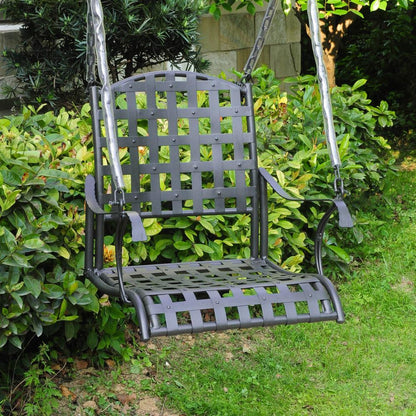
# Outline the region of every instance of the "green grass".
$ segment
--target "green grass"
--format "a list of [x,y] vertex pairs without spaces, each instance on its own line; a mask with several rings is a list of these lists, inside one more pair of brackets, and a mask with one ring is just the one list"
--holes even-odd
[[60,400],[59,413],[50,413],[40,395],[36,401],[31,403],[37,411],[31,414],[70,416],[74,414],[115,416],[124,415],[213,416],[348,415],[416,415],[416,266],[416,170],[404,170],[386,180],[385,193],[368,200],[366,212],[361,214],[360,222],[365,224],[363,243],[354,248],[356,261],[349,274],[337,283],[346,314],[346,323],[341,325],[334,323],[305,324],[192,336],[154,339],[150,343],[136,346],[132,362],[101,370],[77,371],[66,362],[56,374],[52,376],[47,371],[41,378],[40,388],[44,390],[50,377],[54,379],[56,387],[48,387],[55,396],[57,386],[66,388],[72,393]]
[[196,336],[194,343],[190,346],[180,338],[163,343],[169,352],[169,366],[160,366],[156,392],[167,400],[167,405],[187,415],[229,416],[234,415],[258,416],[263,415],[416,415],[416,298],[415,293],[416,263],[416,171],[405,171],[387,181],[385,195],[369,203],[368,222],[362,247],[356,248],[363,261],[338,285],[348,321],[342,325],[329,323],[260,329],[217,335]]

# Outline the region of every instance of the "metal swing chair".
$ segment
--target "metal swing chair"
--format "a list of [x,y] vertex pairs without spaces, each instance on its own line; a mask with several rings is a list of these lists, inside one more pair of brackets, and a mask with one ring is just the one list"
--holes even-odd
[[[256,140],[250,77],[276,9],[276,1],[269,2],[261,30],[245,69],[245,75],[239,84],[198,73],[182,71],[160,71],[135,75],[110,85],[107,65],[102,5],[99,0],[89,0],[89,46],[93,45],[102,86],[92,86],[91,93],[95,163],[95,175],[86,177],[86,233],[85,274],[101,292],[135,305],[141,337],[145,341],[154,336],[265,326],[334,320],[340,323],[344,322],[344,313],[335,287],[323,274],[321,256],[322,238],[325,226],[334,211],[338,210],[340,227],[352,227],[352,219],[344,202],[342,183],[339,174],[340,160],[335,139],[330,99],[318,30],[318,12],[315,0],[309,1],[309,16],[319,77],[327,138],[332,164],[336,173],[335,196],[318,226],[315,249],[318,274],[294,273],[283,269],[267,258],[268,232],[267,185],[285,199],[301,201],[288,195],[266,170],[257,166]],[[130,224],[132,241],[147,241],[142,219],[247,214],[251,219],[250,258],[123,266],[122,261],[123,235]],[[104,236],[109,229],[115,233],[116,267],[104,267]],[[201,148],[209,149],[210,158],[201,161]],[[177,95],[186,98],[186,106],[177,104]],[[119,148],[128,150],[120,161]],[[197,98],[202,94],[207,98],[202,105]],[[168,132],[160,130],[161,120],[168,128]],[[178,130],[179,121],[186,125],[186,130]],[[168,186],[161,186],[161,181],[167,178]],[[95,56],[89,53],[90,65]],[[201,120],[205,121],[204,127],[201,132]],[[140,125],[147,128],[146,135]],[[107,192],[111,181],[111,193]],[[230,172],[235,179],[229,180]]]

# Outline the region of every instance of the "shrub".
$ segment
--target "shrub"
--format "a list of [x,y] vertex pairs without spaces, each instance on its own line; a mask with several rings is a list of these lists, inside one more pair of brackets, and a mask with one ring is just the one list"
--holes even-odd
[[414,52],[414,46],[416,39],[416,6],[414,2],[409,2],[407,11],[402,10],[393,3],[388,3],[387,9],[374,12],[367,11],[365,18],[357,21],[352,27],[352,32],[345,38],[343,48],[337,63],[337,77],[341,82],[352,83],[361,78],[367,79],[366,91],[373,101],[378,103],[382,100],[387,100],[398,115],[393,129],[385,133],[391,144],[410,145],[414,148],[415,133],[414,126],[414,110],[416,103],[415,81],[416,77],[416,56]]
[[[319,90],[315,79],[312,75],[285,80],[293,86],[289,95],[280,92],[280,82],[274,78],[274,73],[265,66],[254,71],[255,85],[254,90],[255,108],[258,116],[256,120],[260,153],[260,164],[268,168],[285,188],[305,197],[323,197],[332,198],[334,194],[332,186],[334,179],[334,174],[328,154],[324,132]],[[361,242],[360,218],[357,212],[365,206],[365,197],[370,193],[379,192],[383,186],[383,179],[394,162],[389,146],[384,138],[376,133],[377,126],[388,127],[393,125],[394,113],[388,109],[387,103],[383,102],[378,106],[372,106],[365,92],[360,88],[365,84],[365,80],[359,80],[352,86],[345,85],[332,89],[334,121],[342,165],[342,174],[346,190],[349,192],[348,202],[357,222],[352,235],[335,228],[335,235],[327,239],[324,253],[330,260],[327,264],[327,274],[333,272],[337,267],[349,262],[350,255],[341,248]],[[315,230],[324,208],[307,210],[304,205],[301,211],[292,210],[285,220],[291,224],[288,230],[283,227],[280,238],[290,243],[285,245],[284,255],[297,252],[297,259],[301,261],[304,253],[312,253],[312,241],[305,236],[309,228]],[[304,243],[302,253],[298,253],[298,241],[291,245],[292,238],[289,234],[295,231],[295,236],[304,236]],[[281,204],[282,200],[272,195],[276,202]],[[271,205],[272,213],[276,208]]]
[[[24,24],[21,33],[22,42],[17,50],[5,50],[4,55],[10,67],[17,74],[18,90],[8,88],[9,95],[18,95],[27,103],[36,104],[47,103],[58,110],[61,105],[67,106],[86,101],[85,67],[86,63],[86,1],[69,0],[57,1],[29,0],[3,0],[0,5],[0,10],[10,19]],[[200,69],[206,66],[198,51],[198,19],[203,9],[203,2],[199,0],[142,1],[136,0],[102,0],[107,31],[107,45],[110,73],[114,81],[132,74],[141,68],[167,61],[174,63],[187,62]]]
[[58,324],[63,327],[68,339],[74,336],[74,321],[78,318],[79,310],[98,311],[98,302],[93,288],[79,279],[83,262],[82,247],[82,218],[83,200],[76,198],[77,186],[69,174],[81,164],[76,157],[76,149],[73,144],[80,142],[79,127],[74,129],[76,121],[70,120],[68,112],[61,112],[57,117],[50,113],[39,115],[26,108],[21,116],[0,120],[0,158],[1,162],[0,177],[0,302],[2,306],[0,318],[0,349],[8,342],[20,349],[25,334],[32,332],[39,336],[43,333],[45,327]]

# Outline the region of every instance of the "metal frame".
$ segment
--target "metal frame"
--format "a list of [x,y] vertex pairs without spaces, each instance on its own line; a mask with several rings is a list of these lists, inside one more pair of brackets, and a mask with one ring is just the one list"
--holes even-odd
[[[136,307],[142,339],[146,340],[154,336],[272,325],[333,320],[343,322],[344,316],[337,292],[331,282],[321,274],[299,274],[286,271],[267,259],[268,235],[267,210],[267,187],[290,199],[266,170],[258,168],[251,84],[239,85],[199,73],[180,71],[160,71],[134,76],[112,85],[111,90],[120,105],[114,108],[118,147],[128,148],[128,156],[121,164],[121,171],[128,184],[123,194],[128,211],[113,203],[113,193],[108,187],[113,173],[106,156],[107,144],[103,120],[104,115],[99,103],[100,89],[93,86],[91,93],[95,155],[95,177],[89,176],[86,181],[87,214],[86,219],[86,275],[102,291],[132,304]],[[132,235],[135,240],[147,240],[141,218],[167,218],[173,216],[231,215],[246,214],[251,217],[251,254],[249,259],[150,265],[121,267],[121,254],[124,229],[128,223],[132,224]],[[117,267],[105,268],[103,258],[104,237],[107,223],[116,223]],[[161,175],[170,176],[168,190],[160,186]],[[201,160],[200,147],[210,150],[210,160]],[[178,106],[177,95],[187,98],[186,106]],[[161,121],[169,126],[168,135],[159,129]],[[178,131],[178,120],[188,126],[188,131]],[[209,98],[202,106],[198,102],[199,93]],[[159,151],[164,147],[169,157],[160,160]],[[141,135],[140,124],[147,125],[148,135]],[[226,181],[231,171],[235,181]],[[199,128],[201,120],[205,121],[204,131]],[[141,160],[140,152],[146,155]]]

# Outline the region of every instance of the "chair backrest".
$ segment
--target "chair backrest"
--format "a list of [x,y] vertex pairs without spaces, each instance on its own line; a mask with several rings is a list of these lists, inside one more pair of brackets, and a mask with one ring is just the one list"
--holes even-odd
[[[120,158],[126,187],[125,199],[129,209],[139,211],[143,218],[194,215],[252,213],[257,210],[257,159],[253,108],[250,85],[240,86],[228,81],[193,72],[175,71],[160,71],[133,76],[112,85],[116,100],[115,117],[117,121]],[[99,105],[99,89],[94,87],[91,100],[95,146],[95,173],[97,185],[97,198],[101,205],[108,204],[113,198],[111,190],[111,172],[108,163],[107,150],[102,111]]]

